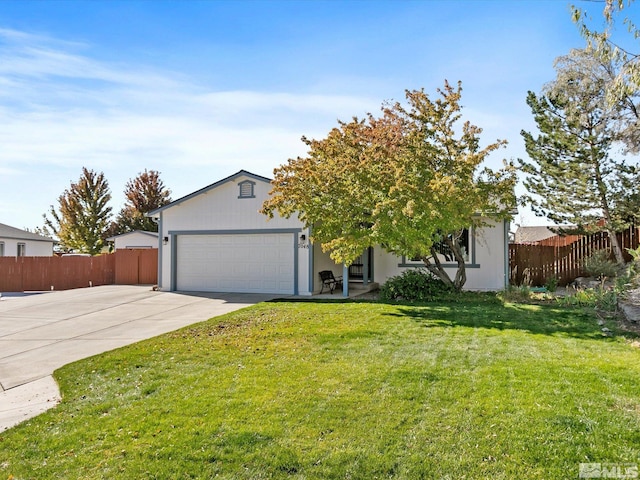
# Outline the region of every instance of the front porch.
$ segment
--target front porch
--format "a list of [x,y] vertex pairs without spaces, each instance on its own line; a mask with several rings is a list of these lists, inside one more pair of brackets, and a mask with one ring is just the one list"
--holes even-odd
[[[380,284],[374,282],[373,261],[373,249],[369,248],[349,266],[336,264],[330,258],[328,254],[322,252],[318,249],[314,251],[314,279],[313,298],[325,298],[329,299],[348,298],[354,298],[378,289]],[[322,283],[319,273],[326,270],[330,270],[336,279],[347,279],[339,284],[331,294],[325,287],[323,292]]]
[[348,298],[354,298],[379,289],[379,284],[374,282],[370,282],[365,285],[362,281],[349,281],[348,284],[347,294],[345,295],[344,289],[336,289],[332,294],[326,290],[321,294],[316,292],[312,296],[313,299],[335,299],[333,300]]

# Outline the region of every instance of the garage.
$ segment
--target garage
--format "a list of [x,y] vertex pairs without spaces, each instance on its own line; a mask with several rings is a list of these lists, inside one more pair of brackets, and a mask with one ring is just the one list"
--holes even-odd
[[295,294],[295,270],[296,235],[289,233],[236,233],[234,234],[208,234],[176,235],[175,240],[176,290],[183,291],[231,292],[249,293]]
[[158,225],[158,288],[163,291],[245,293],[264,293],[274,295],[311,295],[313,284],[312,248],[310,241],[310,231],[297,216],[283,217],[276,214],[271,218],[262,213],[263,203],[269,199],[272,186],[270,179],[242,170],[148,213]]

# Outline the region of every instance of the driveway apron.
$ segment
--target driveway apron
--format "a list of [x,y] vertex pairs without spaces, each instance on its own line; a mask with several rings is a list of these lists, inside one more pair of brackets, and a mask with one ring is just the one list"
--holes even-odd
[[254,294],[219,294],[152,291],[149,286],[127,286],[112,285],[20,296],[0,296],[0,432],[53,407],[60,401],[60,394],[52,375],[53,371],[69,363],[149,338],[257,303],[271,299],[274,295]]

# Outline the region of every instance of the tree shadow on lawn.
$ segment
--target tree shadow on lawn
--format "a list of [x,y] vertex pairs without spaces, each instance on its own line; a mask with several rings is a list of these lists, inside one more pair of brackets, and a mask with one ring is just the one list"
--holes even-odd
[[598,323],[598,319],[594,313],[578,308],[560,307],[556,305],[503,303],[495,294],[481,294],[455,296],[424,303],[414,304],[352,298],[320,299],[283,298],[271,300],[271,302],[330,303],[338,304],[347,303],[385,304],[395,307],[395,311],[382,313],[382,315],[394,317],[408,317],[427,328],[462,327],[502,330],[520,330],[535,334],[565,336],[584,339],[596,339],[612,341],[613,337],[605,334]]
[[449,303],[435,302],[430,304],[414,305],[399,305],[396,313],[384,313],[390,316],[410,318],[427,328],[444,327],[462,327],[504,330],[520,330],[534,334],[566,336],[585,339],[612,339],[603,333],[595,315],[579,309],[565,308],[549,305],[515,304],[505,304],[497,302],[476,303],[466,302]]

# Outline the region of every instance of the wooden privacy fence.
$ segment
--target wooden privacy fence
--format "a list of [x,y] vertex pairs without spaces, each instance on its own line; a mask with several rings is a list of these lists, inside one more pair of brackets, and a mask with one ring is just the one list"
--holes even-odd
[[74,256],[60,257],[56,256],[46,257],[0,257],[0,292],[11,292],[57,290],[63,290],[93,286],[116,284],[156,284],[157,280],[158,249],[133,249],[131,250],[119,250],[114,253],[91,257]]
[[158,258],[158,249],[127,249],[125,250],[117,250],[114,255],[115,259],[115,284],[157,284]]
[[[509,244],[510,285],[522,285],[541,286],[554,276],[558,281],[559,285],[564,286],[571,282],[577,277],[586,275],[583,269],[583,263],[584,259],[599,250],[611,248],[610,239],[605,231],[590,235],[585,235],[569,245],[563,246],[532,245],[524,244]],[[631,258],[626,249],[639,247],[640,227],[632,227],[617,234],[624,256],[628,262]]]

